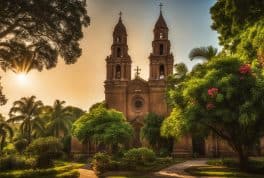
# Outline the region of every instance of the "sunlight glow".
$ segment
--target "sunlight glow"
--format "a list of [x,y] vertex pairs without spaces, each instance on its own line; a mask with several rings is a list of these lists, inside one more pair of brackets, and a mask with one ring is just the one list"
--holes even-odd
[[17,80],[19,84],[23,85],[27,85],[29,81],[28,82],[28,78],[26,74],[25,73],[21,73],[17,75]]

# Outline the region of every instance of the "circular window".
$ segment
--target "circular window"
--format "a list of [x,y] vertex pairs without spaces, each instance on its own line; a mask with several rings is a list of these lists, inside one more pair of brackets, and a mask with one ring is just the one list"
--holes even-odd
[[141,108],[143,106],[143,102],[140,100],[136,100],[134,104],[136,106],[134,107],[138,109]]
[[144,104],[144,100],[140,97],[136,97],[133,101],[132,105],[133,103],[133,107],[135,110],[139,110],[143,108]]

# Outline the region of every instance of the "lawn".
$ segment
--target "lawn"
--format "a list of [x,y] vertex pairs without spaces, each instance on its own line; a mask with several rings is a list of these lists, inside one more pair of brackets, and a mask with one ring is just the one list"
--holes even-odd
[[243,172],[242,173],[239,169],[238,160],[233,158],[213,159],[206,162],[210,165],[207,166],[197,167],[191,167],[185,170],[187,172],[193,175],[198,176],[226,177],[235,178],[263,178],[264,176],[264,159],[259,157],[257,158],[251,158],[249,164],[249,173]]
[[56,162],[55,166],[51,168],[43,169],[34,169],[22,170],[2,171],[0,173],[0,177],[3,178],[47,178],[68,178],[70,175],[72,178],[79,177],[79,173],[77,169],[85,165],[83,164],[76,163],[62,162]]
[[173,159],[170,161],[164,161],[164,159],[160,158],[158,158],[157,161],[153,162],[153,164],[142,166],[138,166],[132,171],[110,171],[103,174],[104,177],[107,178],[151,178],[154,177],[149,175],[152,173],[158,171],[171,165],[179,163],[184,161],[184,159]]
[[191,175],[198,176],[209,176],[216,177],[214,176],[220,177],[237,178],[263,178],[264,176],[264,175],[251,174],[242,172],[235,168],[230,168],[218,166],[205,166],[201,167],[191,167],[185,170],[187,172],[191,174]]

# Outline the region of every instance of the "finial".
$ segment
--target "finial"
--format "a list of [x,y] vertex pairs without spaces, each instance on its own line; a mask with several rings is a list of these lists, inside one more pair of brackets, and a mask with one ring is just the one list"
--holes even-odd
[[139,78],[140,73],[141,69],[137,66],[135,70],[134,71],[136,72],[135,75],[136,78]]
[[119,13],[119,18],[121,21],[122,14],[121,10]]
[[162,9],[163,5],[161,2],[159,6],[160,6],[160,13],[162,13]]

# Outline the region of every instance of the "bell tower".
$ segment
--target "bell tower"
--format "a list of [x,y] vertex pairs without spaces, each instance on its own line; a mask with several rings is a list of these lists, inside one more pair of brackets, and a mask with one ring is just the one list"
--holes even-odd
[[119,16],[120,14],[119,20],[117,24],[114,29],[113,36],[113,43],[111,47],[111,55],[107,57],[106,61],[107,63],[107,81],[126,81],[131,80],[131,59],[128,53],[127,36],[127,32],[125,27],[122,21],[122,16],[121,18],[122,13],[120,12]]
[[167,104],[165,96],[166,96],[166,79],[169,75],[173,74],[173,65],[174,61],[173,56],[170,50],[171,45],[169,40],[168,35],[169,30],[163,16],[162,11],[162,3],[160,6],[160,14],[153,31],[154,33],[154,39],[152,42],[152,52],[149,57],[150,65],[149,83],[150,99],[150,111],[157,114],[161,116],[166,116],[169,114],[170,110]]
[[130,56],[128,55],[127,34],[126,28],[122,21],[122,14],[121,11],[119,15],[119,19],[114,29],[113,36],[113,42],[111,48],[111,53],[106,59],[106,69],[105,92],[105,100],[108,108],[113,108],[126,114],[127,109],[126,106],[127,101],[126,92],[128,83],[131,79],[131,64],[132,62]]
[[168,38],[168,34],[169,30],[163,16],[162,11],[162,4],[160,4],[160,14],[153,31],[154,33],[154,39],[152,42],[152,52],[149,57],[150,63],[150,71],[149,80],[152,82],[166,79],[167,76],[173,73],[173,56],[170,51],[170,46],[171,46],[170,42]]

